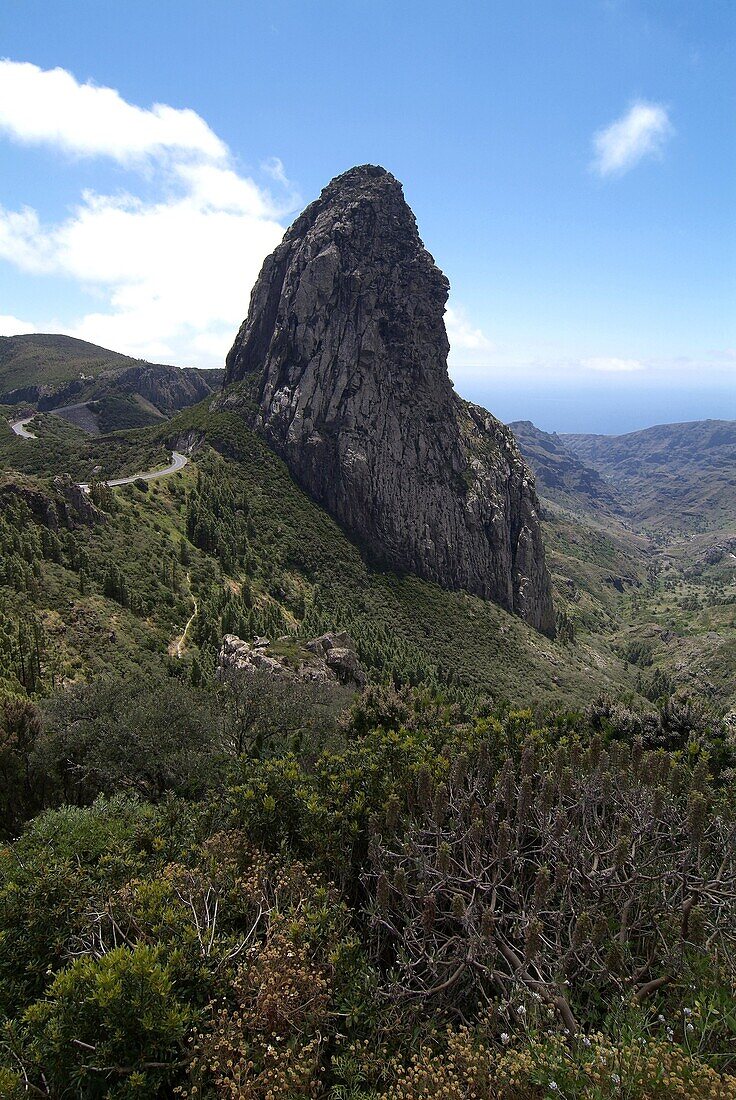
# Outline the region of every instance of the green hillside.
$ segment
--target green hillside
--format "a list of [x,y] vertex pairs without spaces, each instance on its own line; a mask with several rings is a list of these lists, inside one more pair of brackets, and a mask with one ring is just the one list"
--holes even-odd
[[[711,669],[694,697],[682,697],[665,668],[669,651],[726,624],[736,547],[704,538],[689,552],[684,543],[657,559],[648,540],[545,502],[545,535],[561,628],[554,643],[488,602],[373,568],[329,516],[296,486],[283,463],[245,425],[241,408],[212,411],[209,400],[155,427],[90,438],[52,415],[35,418],[36,440],[0,437],[0,1095],[17,1100],[29,1094],[101,1097],[228,1096],[376,1100],[518,1100],[545,1095],[658,1097],[734,1095],[732,960],[733,861],[732,740],[720,714],[734,685]],[[278,639],[276,651],[293,659],[309,637],[342,627],[350,631],[371,682],[361,694],[216,673],[222,634]],[[171,477],[112,490],[95,482],[88,502],[61,473],[82,477],[104,463],[107,476],[163,463],[173,447],[192,450],[189,465]]]
[[78,379],[83,375],[91,379],[106,369],[134,365],[137,361],[128,356],[99,347],[86,341],[58,334],[30,334],[11,337],[0,337],[0,392],[5,393],[14,389],[42,384],[51,385]]
[[[606,517],[567,511],[550,499],[545,504],[544,532],[560,628],[558,640],[550,642],[492,604],[460,592],[449,592],[410,575],[400,576],[374,568],[334,522],[295,485],[283,463],[245,425],[240,411],[212,411],[207,401],[154,428],[89,438],[54,417],[40,415],[33,423],[39,439],[24,442],[5,429],[0,436],[0,464],[27,476],[41,489],[62,471],[84,481],[166,466],[171,446],[195,445],[191,466],[171,481],[155,482],[146,495],[131,486],[114,492],[117,507],[105,525],[74,536],[84,539],[97,580],[89,580],[88,598],[105,598],[101,582],[107,563],[117,561],[131,593],[146,587],[151,564],[161,553],[161,531],[168,531],[169,553],[201,563],[190,590],[201,599],[188,654],[210,676],[220,636],[229,631],[248,637],[294,633],[306,640],[326,630],[346,629],[353,635],[363,660],[375,679],[448,686],[522,704],[531,698],[542,706],[561,699],[581,705],[597,692],[657,696],[681,685],[703,691],[720,710],[736,706],[736,690],[730,672],[736,640],[734,576],[727,555],[717,567],[696,565],[716,536],[661,546]],[[167,646],[191,610],[191,595],[177,597],[178,619],[154,599],[141,614],[128,607],[115,639],[131,636],[126,659],[140,666],[166,659]],[[219,536],[208,541],[187,528],[187,510],[195,499],[219,532],[238,531],[244,547],[221,560]],[[51,588],[44,580],[38,592],[57,591],[60,601],[47,608],[65,621],[76,578],[64,572]],[[81,625],[79,639],[72,628],[68,635],[73,675],[84,675],[91,661]],[[74,624],[85,620],[75,603]],[[121,617],[120,608],[108,608],[105,614]]]
[[30,426],[36,438],[32,440],[21,439],[12,432],[6,417],[0,417],[0,471],[11,469],[27,474],[51,479],[58,474],[67,473],[77,480],[87,482],[96,475],[102,478],[120,476],[166,464],[168,454],[163,441],[150,431],[131,429],[103,436],[89,436],[63,418],[47,413],[38,413]]
[[[156,432],[122,433],[79,443],[58,440],[51,462],[48,444],[11,440],[5,446],[4,459],[27,471],[49,475],[62,469],[85,478],[104,452],[106,475],[163,464],[164,444],[192,434],[201,442],[190,468],[170,481],[162,481],[144,495],[132,486],[115,492],[117,507],[105,524],[74,533],[84,545],[90,562],[87,600],[103,598],[96,608],[123,621],[113,648],[128,634],[133,638],[127,658],[143,664],[165,656],[167,639],[175,635],[177,622],[170,605],[148,599],[137,623],[135,610],[108,607],[100,589],[107,565],[118,565],[131,593],[147,588],[149,571],[163,553],[192,557],[192,588],[201,598],[201,615],[193,636],[216,641],[229,623],[239,624],[244,634],[297,632],[309,638],[329,629],[347,629],[354,637],[364,662],[378,679],[393,675],[400,682],[454,685],[521,703],[531,696],[538,702],[589,698],[591,676],[598,688],[627,689],[622,663],[612,653],[593,653],[584,640],[574,645],[547,640],[495,606],[461,592],[451,593],[411,576],[399,576],[373,569],[325,512],[296,487],[284,466],[233,412],[213,413],[204,405],[186,411]],[[46,609],[65,619],[69,593],[79,585],[68,565],[46,565],[41,568],[59,574],[53,585],[45,578],[35,602],[58,591],[59,603]],[[194,501],[220,533],[210,542],[187,527],[187,509]],[[83,671],[92,659],[82,635],[69,635],[70,662]],[[85,603],[76,596],[74,621],[83,622]],[[200,659],[206,664],[214,657],[205,643]],[[223,561],[223,546],[242,541]],[[175,604],[182,624],[188,604]],[[99,659],[109,659],[104,644]],[[111,469],[116,454],[120,470]]]

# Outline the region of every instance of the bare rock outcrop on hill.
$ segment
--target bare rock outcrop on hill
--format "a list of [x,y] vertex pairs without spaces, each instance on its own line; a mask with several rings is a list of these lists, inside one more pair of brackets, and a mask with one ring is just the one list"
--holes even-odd
[[443,318],[449,283],[423,245],[399,181],[382,168],[364,165],[337,177],[292,225],[278,249],[267,258],[252,294],[250,310],[227,360],[227,382],[252,378],[255,399],[254,426],[287,463],[295,479],[381,564],[495,601],[545,633],[554,633],[554,617],[532,476],[515,443],[512,433],[489,413],[458,398],[447,373],[448,342]]
[[226,635],[223,639],[219,656],[219,667],[223,670],[235,670],[247,673],[264,673],[280,678],[327,684],[336,683],[355,688],[362,687],[366,682],[366,676],[361,666],[352,641],[346,632],[326,633],[300,647],[289,638],[273,645],[268,638],[258,637],[250,643],[234,635]]

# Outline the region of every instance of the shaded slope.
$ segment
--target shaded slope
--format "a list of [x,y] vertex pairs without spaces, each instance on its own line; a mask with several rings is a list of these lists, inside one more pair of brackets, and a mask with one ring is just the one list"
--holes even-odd
[[508,424],[515,436],[524,457],[534,472],[539,493],[568,508],[596,513],[602,516],[622,514],[623,506],[617,492],[601,475],[597,470],[583,461],[559,434],[543,432],[530,421],[519,421]]

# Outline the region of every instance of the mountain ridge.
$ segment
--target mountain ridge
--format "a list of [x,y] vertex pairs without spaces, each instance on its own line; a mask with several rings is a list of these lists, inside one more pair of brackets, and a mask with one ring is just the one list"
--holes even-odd
[[587,465],[591,466],[619,493],[628,499],[627,511],[632,521],[657,530],[702,531],[706,522],[717,527],[736,521],[736,421],[708,419],[657,425],[622,435],[564,434],[560,436],[564,446],[571,450]]
[[567,445],[560,434],[545,432],[530,421],[512,421],[508,426],[513,431],[523,455],[534,470],[539,492],[564,506],[592,511],[603,516],[622,515],[623,503],[614,487],[610,485],[594,467],[584,461]]
[[[118,418],[122,412],[125,427],[151,422],[160,416],[168,417],[179,409],[195,403],[219,389],[223,376],[221,369],[183,368],[140,360],[63,334],[25,334],[11,337],[0,337],[0,404],[33,406],[44,412],[113,399],[117,402]],[[127,409],[120,405],[121,399],[127,402]]]

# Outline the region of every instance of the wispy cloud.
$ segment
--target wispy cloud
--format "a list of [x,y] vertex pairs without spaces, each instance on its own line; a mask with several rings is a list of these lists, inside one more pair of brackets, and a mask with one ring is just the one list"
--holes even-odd
[[[79,83],[71,73],[0,61],[0,135],[84,157],[107,158],[132,170],[127,191],[109,194],[86,190],[68,217],[48,225],[36,209],[0,210],[0,256],[26,273],[66,276],[101,299],[101,307],[66,326],[66,332],[137,356],[190,364],[220,364],[247,309],[249,293],[263,260],[284,234],[280,218],[299,203],[280,161],[274,158],[267,173],[277,194],[241,173],[227,146],[194,111],[156,105],[149,110],[127,103],[116,90]],[[138,195],[137,173],[146,196]],[[19,321],[16,332],[33,327]]]
[[627,359],[612,357],[593,357],[582,359],[580,362],[585,369],[598,372],[617,373],[628,373],[643,370],[644,366],[639,360],[633,359]]
[[602,177],[624,174],[647,156],[660,156],[666,142],[675,132],[666,108],[660,104],[638,101],[623,115],[608,126],[598,131],[593,138],[595,153],[591,168]]
[[283,163],[279,157],[272,156],[261,163],[261,169],[277,182],[285,186],[290,186],[290,182],[287,177]]

